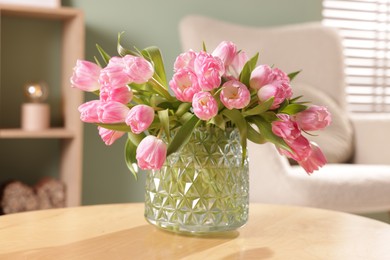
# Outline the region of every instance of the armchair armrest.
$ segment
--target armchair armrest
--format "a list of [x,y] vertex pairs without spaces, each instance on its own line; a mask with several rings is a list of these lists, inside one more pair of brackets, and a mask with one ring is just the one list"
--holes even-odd
[[381,113],[379,114],[372,113],[368,114],[359,114],[355,113],[350,115],[350,116],[354,130],[355,138],[355,148],[354,163],[365,164],[390,164],[390,114]]

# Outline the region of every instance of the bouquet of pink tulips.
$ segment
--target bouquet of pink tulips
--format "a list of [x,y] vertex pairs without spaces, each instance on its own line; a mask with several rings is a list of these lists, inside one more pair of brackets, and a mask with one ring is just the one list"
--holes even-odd
[[203,45],[203,51],[197,52],[190,50],[179,55],[176,60],[173,67],[174,74],[171,80],[167,81],[162,57],[158,48],[154,47],[133,51],[126,49],[121,45],[119,36],[118,41],[118,56],[110,57],[103,49],[98,46],[102,61],[95,59],[95,63],[82,60],[77,61],[71,81],[72,86],[82,90],[97,93],[99,99],[84,103],[79,108],[82,121],[96,124],[100,135],[107,146],[127,133],[127,140],[125,149],[127,166],[136,177],[138,167],[142,169],[160,169],[169,155],[179,150],[188,140],[195,128],[204,126],[224,128],[229,126],[238,128],[240,135],[242,148],[245,155],[247,140],[260,144],[267,142],[275,144],[280,153],[296,161],[310,174],[321,167],[327,162],[319,147],[304,137],[301,133],[322,129],[330,124],[332,118],[325,107],[306,104],[293,97],[291,81],[299,72],[287,74],[279,69],[264,65],[257,65],[258,54],[249,59],[244,51],[239,50],[234,43],[225,41],[220,43],[211,53]]

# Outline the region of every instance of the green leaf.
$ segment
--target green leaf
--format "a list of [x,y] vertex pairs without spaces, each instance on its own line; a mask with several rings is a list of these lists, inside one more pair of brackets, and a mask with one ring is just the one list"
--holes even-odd
[[240,75],[239,81],[246,85],[247,86],[249,86],[250,77],[251,73],[256,66],[259,54],[258,52],[257,54],[252,57],[244,66]]
[[275,135],[272,131],[272,125],[271,123],[266,121],[262,116],[253,116],[247,119],[258,127],[260,133],[264,138],[266,140],[274,144],[278,147],[282,148],[288,151],[291,151],[291,148],[287,145],[283,139]]
[[175,102],[176,100],[175,98],[171,96],[171,95],[168,91],[165,86],[164,86],[157,80],[153,77],[148,81],[148,84],[150,84],[152,88],[151,87],[150,91],[154,91],[155,93],[160,95],[167,99],[167,100],[171,102]]
[[145,49],[144,50],[148,55],[154,65],[155,72],[158,76],[158,80],[159,80],[161,84],[167,88],[166,72],[165,71],[164,64],[160,49],[158,47],[152,46]]
[[130,172],[131,172],[137,181],[138,178],[138,174],[137,176],[138,170],[138,169],[136,157],[136,150],[137,146],[129,139],[128,138],[125,144],[125,151],[124,149],[125,161],[127,166]]
[[195,116],[197,115],[192,115],[192,117],[185,123],[179,129],[169,145],[167,151],[167,156],[179,150],[183,145],[187,143],[190,138],[193,131],[196,126],[200,121],[201,120]]
[[203,40],[202,44],[202,48],[204,52],[207,52],[207,50],[205,42]]
[[94,56],[95,63],[100,67],[102,68],[103,67],[100,62],[96,56]]
[[139,145],[139,144],[142,140],[142,139],[146,137],[146,134],[145,133],[135,134],[131,132],[129,132],[128,135],[128,139],[130,139],[133,144],[137,146]]
[[271,111],[267,112],[266,112],[262,114],[261,113],[261,117],[267,122],[272,123],[274,121],[279,120],[279,119],[276,114],[277,113],[275,113]]
[[237,127],[240,133],[240,140],[243,152],[243,158],[242,162],[244,162],[244,158],[246,157],[247,139],[247,124],[245,119],[242,114],[238,110],[234,109],[230,110],[226,109],[220,113],[230,119]]
[[273,97],[269,99],[268,100],[257,105],[253,108],[243,112],[244,117],[254,115],[259,115],[269,110],[273,103],[274,99]]
[[89,92],[95,94],[96,96],[100,96],[100,89],[98,90],[96,90],[92,92]]
[[175,108],[174,103],[168,102],[164,99],[164,102],[159,103],[157,106],[158,108],[165,109],[170,109],[175,110],[176,106]]
[[139,54],[135,52],[125,48],[121,45],[121,36],[123,35],[123,31],[122,33],[118,33],[117,47],[117,51],[119,55],[123,57],[124,56],[128,55],[139,56]]
[[158,95],[153,95],[149,98],[150,106],[154,107],[167,108],[171,106],[171,103],[166,104],[164,103],[168,103],[165,101],[167,100],[162,97]]
[[307,107],[306,105],[298,104],[288,104],[284,109],[280,111],[280,113],[284,113],[286,114],[293,115],[303,111],[307,109]]
[[177,109],[175,113],[176,116],[180,117],[184,114],[189,111],[189,110],[192,105],[192,104],[188,102],[183,102],[185,103],[180,103],[180,104]]
[[131,83],[127,85],[134,91],[132,92],[137,91],[142,91],[145,85],[146,84],[141,84]]
[[192,118],[193,114],[189,112],[184,113],[180,118],[179,121],[181,124],[185,124],[186,122]]
[[106,129],[118,131],[125,132],[130,132],[131,130],[129,126],[124,123],[113,124],[109,124],[97,123],[97,125],[102,127]]
[[278,109],[279,113],[281,111],[290,104],[290,101],[287,99],[285,99],[280,105]]
[[226,123],[222,115],[220,114],[218,114],[209,121],[210,123],[215,125],[220,128],[220,129],[225,130],[225,127]]
[[288,74],[288,76],[291,82],[301,71],[301,70],[297,71],[296,71]]
[[249,140],[253,142],[258,144],[262,144],[266,143],[266,141],[264,137],[256,130],[253,128],[249,122],[247,122],[247,135]]
[[291,99],[290,98],[290,103],[294,103],[298,100],[304,96],[302,95],[295,97]]
[[158,110],[158,114],[160,122],[160,123],[162,127],[163,128],[167,138],[168,142],[170,142],[170,133],[169,128],[170,130],[169,123],[169,110],[167,109],[159,111]]
[[106,53],[100,45],[96,44],[96,47],[102,58],[106,65],[107,63],[108,65],[108,63],[111,58],[111,56]]

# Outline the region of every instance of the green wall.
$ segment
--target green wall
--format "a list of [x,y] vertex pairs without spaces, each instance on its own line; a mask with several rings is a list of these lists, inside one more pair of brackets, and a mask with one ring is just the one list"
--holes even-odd
[[[57,21],[48,22],[43,20],[2,15],[0,21],[1,26],[0,35],[0,128],[16,128],[20,127],[21,104],[27,101],[23,94],[23,87],[28,82],[37,82],[43,80],[49,85],[49,96],[47,102],[50,106],[51,126],[56,127],[63,126],[61,111],[61,94],[58,84],[60,78],[61,28],[61,23]],[[6,139],[0,138],[0,185],[10,180],[16,179],[30,185],[35,185],[38,180],[46,176],[56,177],[59,170],[59,150],[60,142],[56,139]]]
[[[117,32],[125,32],[124,41],[128,46],[135,46],[142,48],[152,45],[159,46],[164,54],[168,74],[175,58],[181,51],[177,25],[181,18],[188,14],[200,14],[242,24],[264,26],[285,24],[321,20],[321,0],[275,0],[271,1],[259,0],[243,0],[239,1],[219,0],[198,0],[194,1],[182,0],[176,0],[154,1],[150,0],[134,1],[122,0],[100,1],[72,0],[62,0],[63,5],[82,9],[85,13],[86,27],[86,58],[90,60],[96,55],[95,44],[98,43],[111,54],[115,54]],[[106,147],[100,139],[95,126],[85,125],[84,150],[83,204],[92,204],[143,201],[143,186],[145,173],[141,173],[137,182],[127,170],[124,162],[123,151],[124,140],[121,140],[110,147]],[[88,94],[87,99],[92,98]]]

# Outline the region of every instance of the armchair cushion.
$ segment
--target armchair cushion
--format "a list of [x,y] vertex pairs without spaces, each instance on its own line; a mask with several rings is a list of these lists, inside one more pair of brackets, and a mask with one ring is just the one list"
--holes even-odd
[[329,163],[343,163],[347,162],[352,158],[354,147],[353,129],[347,113],[328,95],[324,92],[307,84],[299,82],[295,83],[293,82],[293,90],[295,96],[304,95],[301,101],[307,101],[311,103],[324,106],[328,108],[332,115],[332,124],[324,130],[314,133],[314,136],[306,135],[307,138],[312,141],[317,143],[321,148],[325,155]]
[[[390,167],[386,165],[343,164],[329,164],[322,168],[312,176],[305,176],[305,171],[300,167],[294,166],[288,171],[289,185],[299,191],[294,194],[288,202],[286,197],[284,203],[289,204],[310,206],[311,207],[318,207],[354,213],[358,213],[379,212],[388,211],[390,207]],[[286,194],[291,194],[294,192],[288,193],[286,190]]]
[[382,113],[375,114],[371,113],[370,114],[360,113],[349,114],[354,128],[354,133],[356,146],[354,156],[354,163],[363,164],[390,164],[390,157],[389,153],[390,141],[389,135],[390,131],[390,114]]

